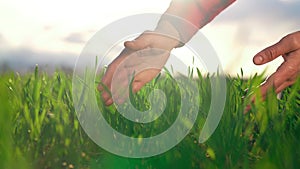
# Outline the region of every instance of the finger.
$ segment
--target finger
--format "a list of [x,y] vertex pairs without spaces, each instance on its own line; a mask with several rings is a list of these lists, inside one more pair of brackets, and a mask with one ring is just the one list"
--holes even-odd
[[148,61],[150,59],[146,60],[145,61],[145,57],[140,57],[143,56],[141,51],[142,51],[144,50],[140,50],[138,51],[132,52],[121,64],[121,66],[129,72],[133,73],[137,68],[142,67],[141,65]]
[[248,113],[251,109],[251,104],[254,104],[255,102],[255,96],[252,96],[251,99],[250,103],[246,105],[246,106],[243,113],[244,114]]
[[124,103],[125,101],[129,99],[129,90],[127,89],[125,89],[121,91],[117,91],[113,96],[112,101],[119,105],[120,104]]
[[124,82],[120,82],[117,84],[113,85],[112,90],[112,97],[113,101],[119,104],[123,100],[127,100],[125,99],[129,98],[129,89],[128,82],[122,81]]
[[108,78],[104,76],[101,80],[101,81],[98,85],[97,87],[98,91],[102,92],[101,95],[103,101],[105,102],[111,97],[109,92],[110,88],[110,83]]
[[253,62],[258,65],[264,64],[273,60],[279,56],[280,56],[293,51],[297,49],[298,48],[293,39],[292,41],[292,38],[294,38],[289,36],[289,35],[282,39],[277,43],[263,50],[255,55],[253,59]]
[[279,67],[276,71],[276,72],[271,75],[261,87],[261,92],[264,97],[265,97],[269,89],[270,90],[273,86],[277,94],[279,93],[287,87],[291,85],[295,82],[299,75],[300,70],[299,67],[300,62],[299,57],[299,50],[295,50],[297,51],[291,52],[289,53],[286,59]]
[[103,92],[104,88],[100,82],[97,87],[97,90],[101,92],[102,90]]
[[293,81],[287,81],[282,84],[278,87],[277,87],[275,91],[277,94],[281,92],[286,88],[290,86],[295,83],[295,80],[291,80]]
[[110,89],[111,83],[110,84],[113,74],[113,69],[109,66],[107,70],[101,79],[101,83],[98,84],[98,89],[99,91],[103,91],[106,89],[104,88],[109,89]]
[[260,87],[261,94],[263,98],[265,97],[270,90],[279,86],[286,80],[288,79],[282,78],[276,79],[278,76],[278,72],[276,72],[270,76]]
[[[111,104],[109,100],[112,98],[110,97],[112,97],[110,92],[111,92],[112,85],[111,84],[113,79],[114,73],[114,71],[112,67],[109,67],[107,71],[101,80],[101,83],[99,83],[98,88],[99,91],[102,92],[101,97],[102,95],[102,100],[106,103],[107,101],[109,105]],[[121,83],[123,79],[120,79],[120,77],[123,77],[121,73],[120,76],[116,78],[118,82],[117,83],[121,81]]]
[[274,87],[276,92],[277,93],[281,91],[282,90],[281,87],[287,87],[285,86],[287,85],[283,84],[292,80],[289,80],[297,75],[297,70],[293,68],[295,66],[291,66],[291,64],[287,62],[284,62],[277,70],[276,72],[272,74],[260,88],[261,88],[262,97],[263,96],[265,96],[270,89]]
[[148,68],[143,70],[136,75],[134,81],[137,82],[142,82],[146,83],[150,81],[155,77],[158,75],[161,70],[161,68],[160,67],[154,68],[156,67],[150,67]]
[[147,39],[143,37],[147,35],[143,35],[143,34],[136,39],[132,41],[126,41],[124,44],[125,47],[132,50],[139,50],[144,49],[150,46],[150,43],[148,39]]
[[111,99],[111,97],[109,93],[105,92],[104,92],[101,94],[102,100],[105,104],[109,99]]
[[292,73],[289,78],[283,83],[276,88],[275,87],[275,91],[277,94],[281,92],[286,88],[294,84],[299,76],[299,75],[296,71],[293,75]]
[[137,93],[146,83],[147,82],[136,82],[132,84],[132,91],[133,93]]
[[118,69],[124,60],[125,59],[134,52],[135,51],[133,51],[129,49],[125,48],[126,49],[123,49],[117,57],[109,64],[103,77],[102,78],[102,79],[106,79],[106,81],[110,81],[110,78],[111,80],[116,70],[117,69]]
[[110,106],[113,102],[113,100],[111,98],[105,102],[106,107],[107,106]]
[[275,89],[281,85],[282,84],[283,84],[286,79],[280,79],[280,81],[276,80],[273,79],[278,75],[274,74],[268,78],[265,83],[263,83],[260,87],[261,95],[263,99],[263,101],[269,91],[273,89]]
[[106,86],[102,86],[105,84],[101,83],[98,85],[98,89],[101,93],[102,91],[101,96],[103,101],[106,102],[110,97],[111,99],[111,94],[109,92],[110,89]]

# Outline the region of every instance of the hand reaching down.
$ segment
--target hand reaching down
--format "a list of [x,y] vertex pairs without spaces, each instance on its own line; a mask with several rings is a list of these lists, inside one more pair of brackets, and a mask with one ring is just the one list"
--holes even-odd
[[270,62],[280,56],[283,56],[284,61],[272,75],[267,79],[265,83],[261,85],[261,91],[264,98],[266,95],[268,90],[273,87],[277,94],[283,90],[294,83],[300,74],[300,31],[288,35],[283,38],[277,43],[263,50],[254,56],[253,61],[255,64],[260,65]]
[[[128,41],[124,43],[125,48],[113,62],[109,66],[102,79],[102,83],[98,85],[98,90],[102,92],[102,97],[106,105],[111,105],[115,101],[121,103],[125,101],[128,97],[129,89],[129,85],[131,81],[133,93],[139,91],[145,84],[155,78],[161,70],[167,61],[171,50],[178,45],[178,40],[153,32],[148,31],[142,34],[136,39],[132,41]],[[105,90],[102,84],[104,85],[111,91],[112,96]]]

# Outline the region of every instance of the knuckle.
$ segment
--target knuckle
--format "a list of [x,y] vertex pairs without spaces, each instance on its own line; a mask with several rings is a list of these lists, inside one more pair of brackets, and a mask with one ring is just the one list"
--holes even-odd
[[280,77],[276,77],[273,82],[272,86],[275,87],[279,86],[281,84],[281,80]]
[[298,38],[294,36],[292,37],[291,38],[291,44],[292,46],[299,47],[300,45],[300,43],[299,38]]
[[296,65],[294,61],[293,64],[291,61],[287,66],[286,68],[289,73],[293,73],[293,74],[299,71],[297,70],[299,69],[297,63]]
[[282,39],[282,41],[286,41],[287,42],[293,47],[299,48],[300,46],[300,36],[296,36],[296,34],[288,34],[287,36]]
[[264,56],[268,57],[265,59],[272,60],[276,57],[276,52],[274,48],[268,48],[268,49],[264,51]]

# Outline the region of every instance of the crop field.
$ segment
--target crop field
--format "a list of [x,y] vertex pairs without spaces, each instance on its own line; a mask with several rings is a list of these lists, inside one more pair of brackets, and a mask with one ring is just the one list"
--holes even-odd
[[[210,80],[219,75],[203,75],[195,68],[194,74],[184,78],[193,78],[196,73],[197,77],[192,79],[197,83],[199,91],[199,102],[200,108],[196,121],[188,135],[177,145],[163,154],[147,158],[125,158],[107,152],[94,143],[83,130],[77,118],[72,97],[72,75],[59,70],[52,74],[40,71],[38,67],[30,73],[20,75],[14,72],[1,73],[0,79],[0,169],[113,169],[214,169],[218,168],[241,169],[298,169],[300,164],[300,79],[292,86],[284,90],[280,98],[271,90],[264,101],[261,99],[258,87],[263,80],[264,75],[256,75],[247,79],[243,78],[242,70],[237,77],[226,77],[227,88],[224,112],[221,120],[216,130],[210,138],[204,143],[199,143],[198,138],[210,107],[211,91]],[[98,105],[107,122],[118,131],[132,137],[149,137],[160,133],[167,129],[175,120],[179,110],[178,91],[177,86],[173,82],[173,77],[167,73],[150,82],[138,93],[129,95],[132,103],[138,110],[145,110],[149,109],[149,103],[146,99],[151,89],[159,88],[164,92],[168,101],[162,117],[153,122],[145,124],[135,123],[126,119],[118,113],[114,105],[108,107],[104,106],[98,93]],[[245,107],[250,104],[252,109],[245,113]],[[255,95],[256,100],[253,104],[250,99]],[[95,81],[95,91],[100,78]]]

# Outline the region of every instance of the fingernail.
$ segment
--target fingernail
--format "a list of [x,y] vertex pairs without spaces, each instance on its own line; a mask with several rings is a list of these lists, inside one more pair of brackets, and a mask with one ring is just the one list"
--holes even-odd
[[262,63],[263,61],[263,57],[261,56],[257,56],[256,58],[255,56],[255,60],[254,58],[255,63]]

